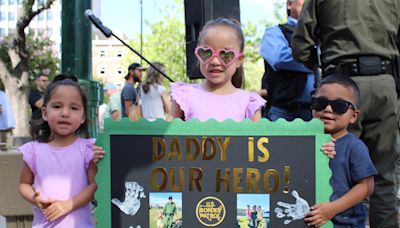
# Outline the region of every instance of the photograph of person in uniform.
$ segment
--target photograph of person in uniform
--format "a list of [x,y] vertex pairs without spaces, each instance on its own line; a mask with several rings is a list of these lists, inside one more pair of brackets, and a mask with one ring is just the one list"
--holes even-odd
[[152,192],[150,194],[149,227],[152,228],[177,228],[182,227],[182,194],[174,192]]

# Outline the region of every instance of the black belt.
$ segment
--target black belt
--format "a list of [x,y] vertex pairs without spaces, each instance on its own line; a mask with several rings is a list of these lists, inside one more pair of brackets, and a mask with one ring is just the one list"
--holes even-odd
[[[373,75],[388,74],[393,75],[393,65],[390,61],[377,56],[369,56],[365,57],[359,57],[359,60],[356,62],[344,63],[336,64],[332,64],[326,67],[323,71],[323,77],[333,74],[343,74],[349,76],[364,76]],[[368,60],[363,60],[366,59]]]

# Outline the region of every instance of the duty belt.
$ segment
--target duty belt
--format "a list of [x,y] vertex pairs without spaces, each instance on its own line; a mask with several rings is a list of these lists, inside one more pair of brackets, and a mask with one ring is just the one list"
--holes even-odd
[[388,74],[393,75],[393,65],[391,61],[382,58],[378,56],[365,56],[360,58],[359,56],[358,61],[354,62],[334,64],[329,65],[323,69],[323,77],[333,74],[343,74],[349,76],[364,76],[373,75]]

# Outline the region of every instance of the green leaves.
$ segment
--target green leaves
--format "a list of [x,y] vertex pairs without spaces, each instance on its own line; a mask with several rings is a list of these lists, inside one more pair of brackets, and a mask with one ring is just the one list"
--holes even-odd
[[30,29],[27,34],[26,39],[26,46],[28,54],[28,62],[29,68],[30,80],[35,80],[35,78],[41,74],[45,74],[49,75],[50,80],[58,73],[60,62],[60,60],[57,55],[52,49],[54,42],[44,32],[40,32],[36,37],[34,31]]
[[[171,77],[174,81],[181,81],[194,83],[198,83],[198,81],[189,80],[186,73],[185,35],[184,12],[184,7],[183,0],[176,0],[173,5],[167,6],[159,10],[159,14],[165,15],[162,20],[151,23],[145,20],[145,24],[150,27],[150,32],[143,35],[143,51],[142,55],[151,62],[156,61],[163,63],[166,67],[167,75]],[[264,72],[263,60],[259,52],[259,48],[264,31],[266,27],[277,23],[273,21],[282,21],[286,19],[285,2],[277,0],[274,0],[274,14],[268,18],[258,21],[250,22],[242,26],[245,38],[245,60],[244,64],[245,74],[245,89],[254,91],[260,89],[261,85],[261,79]],[[130,64],[134,62],[141,62],[140,57],[130,52],[120,63],[121,68],[124,69]],[[140,51],[140,34],[137,34],[136,38],[128,42],[135,50]],[[143,60],[143,65],[147,65]]]
[[[26,46],[28,57],[28,64],[30,79],[31,82],[38,76],[43,73],[49,75],[50,78],[54,77],[58,72],[60,63],[60,60],[57,55],[53,50],[52,47],[54,43],[43,31],[36,36],[35,37],[35,32],[31,28],[26,35]],[[11,34],[4,38],[0,45],[0,57],[2,61],[6,64],[7,68],[10,72],[13,72],[11,61],[8,53],[8,49],[10,48],[12,38],[15,34],[11,33]]]

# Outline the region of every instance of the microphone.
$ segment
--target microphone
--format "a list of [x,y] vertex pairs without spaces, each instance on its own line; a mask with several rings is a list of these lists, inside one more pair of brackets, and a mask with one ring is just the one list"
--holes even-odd
[[112,31],[108,28],[102,24],[102,23],[93,13],[91,9],[86,9],[88,10],[85,10],[84,14],[99,30],[108,38],[112,35]]

